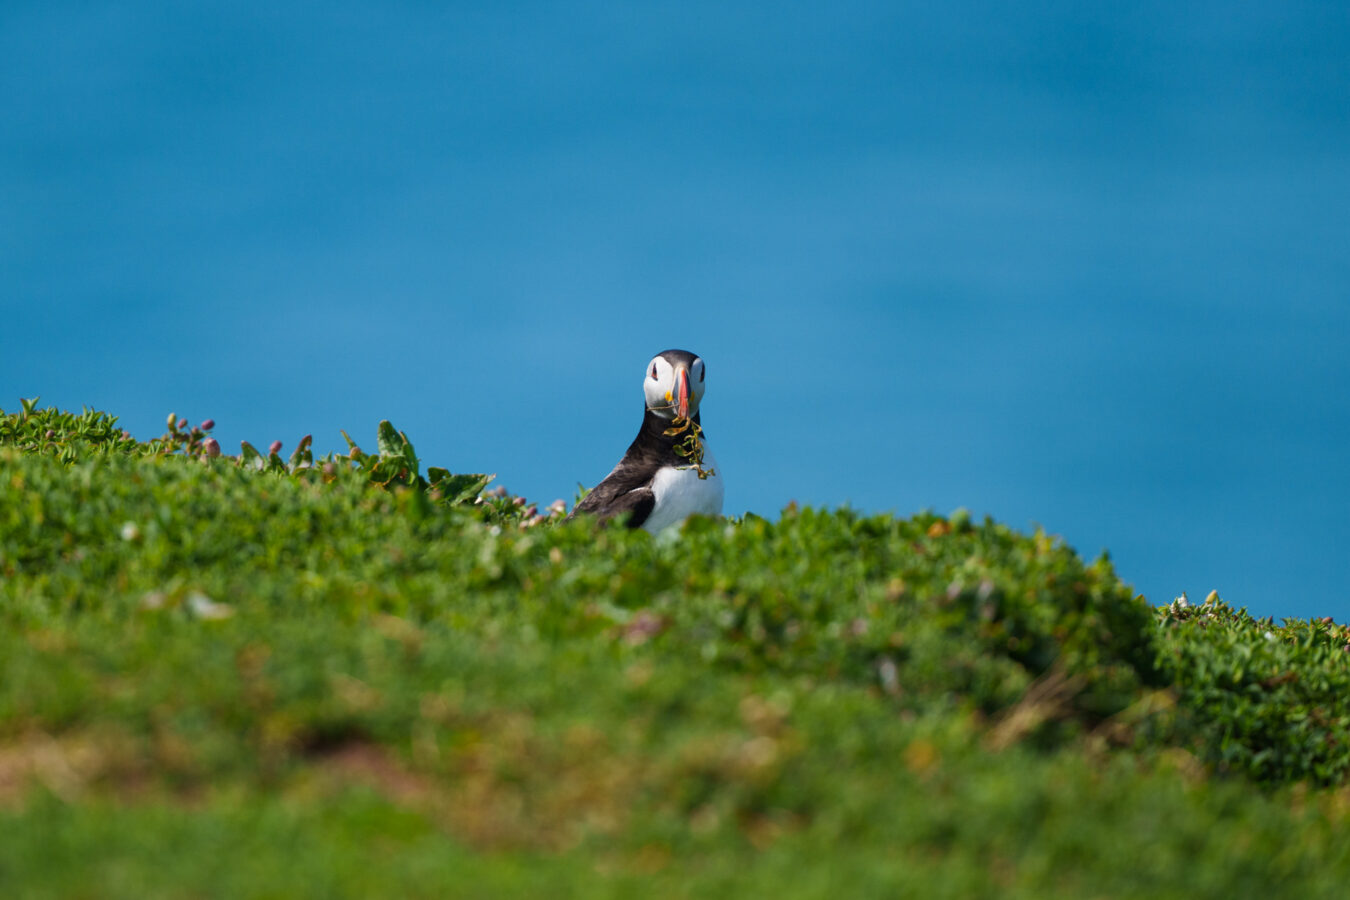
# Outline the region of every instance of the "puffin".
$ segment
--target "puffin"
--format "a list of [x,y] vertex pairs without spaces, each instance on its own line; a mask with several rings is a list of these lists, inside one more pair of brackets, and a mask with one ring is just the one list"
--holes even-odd
[[577,504],[568,518],[587,513],[604,521],[627,514],[626,524],[629,529],[641,528],[657,536],[681,525],[690,515],[721,515],[725,485],[702,432],[700,410],[705,387],[706,365],[697,354],[672,348],[658,354],[647,364],[643,378],[645,401],[643,420],[637,435],[616,467]]

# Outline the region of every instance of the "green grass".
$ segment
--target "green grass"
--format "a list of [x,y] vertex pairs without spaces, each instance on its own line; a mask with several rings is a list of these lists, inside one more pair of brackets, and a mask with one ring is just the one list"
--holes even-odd
[[0,894],[27,897],[705,896],[1140,897],[1341,896],[1350,871],[1346,628],[1329,622],[1255,620],[1219,601],[1154,608],[1121,582],[1106,559],[1086,562],[1057,538],[957,515],[901,517],[789,508],[777,520],[691,521],[678,541],[537,515],[530,504],[487,491],[482,476],[422,468],[405,436],[382,424],[376,453],[335,456],[219,455],[205,431],[174,422],[163,438],[136,443],[100,412],[74,415],[30,405],[0,417]]

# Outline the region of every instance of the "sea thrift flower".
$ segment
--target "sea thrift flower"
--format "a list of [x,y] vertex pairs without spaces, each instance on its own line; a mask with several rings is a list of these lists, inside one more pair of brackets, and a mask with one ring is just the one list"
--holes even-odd
[[221,453],[220,445],[215,438],[207,438],[203,444],[203,451],[206,456],[210,458],[220,457]]
[[279,454],[283,446],[282,440],[274,440],[269,447],[269,455],[275,455]]

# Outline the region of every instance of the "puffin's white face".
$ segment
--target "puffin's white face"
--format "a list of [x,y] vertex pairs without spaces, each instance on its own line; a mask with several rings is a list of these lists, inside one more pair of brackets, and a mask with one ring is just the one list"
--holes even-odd
[[[705,365],[701,358],[688,354],[669,352],[655,357],[648,363],[644,379],[644,390],[647,408],[664,419],[672,419],[677,415],[688,418],[696,414],[704,392]],[[675,363],[668,359],[668,355],[677,357]],[[681,357],[690,357],[688,362]]]

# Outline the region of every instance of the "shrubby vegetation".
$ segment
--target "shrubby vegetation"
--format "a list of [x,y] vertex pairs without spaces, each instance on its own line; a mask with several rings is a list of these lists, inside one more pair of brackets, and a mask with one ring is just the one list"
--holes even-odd
[[137,442],[104,413],[72,414],[28,404],[0,418],[0,882],[12,896],[498,896],[921,895],[926,897],[1341,896],[1350,870],[1346,627],[1327,621],[1257,620],[1217,599],[1155,607],[1131,593],[1104,557],[1088,564],[1059,539],[957,514],[901,517],[789,508],[777,519],[691,520],[678,542],[574,520],[488,485],[488,477],[423,467],[406,436],[381,422],[375,451],[313,457],[307,438],[284,460],[277,446],[225,456],[210,431],[171,415],[163,437]]

